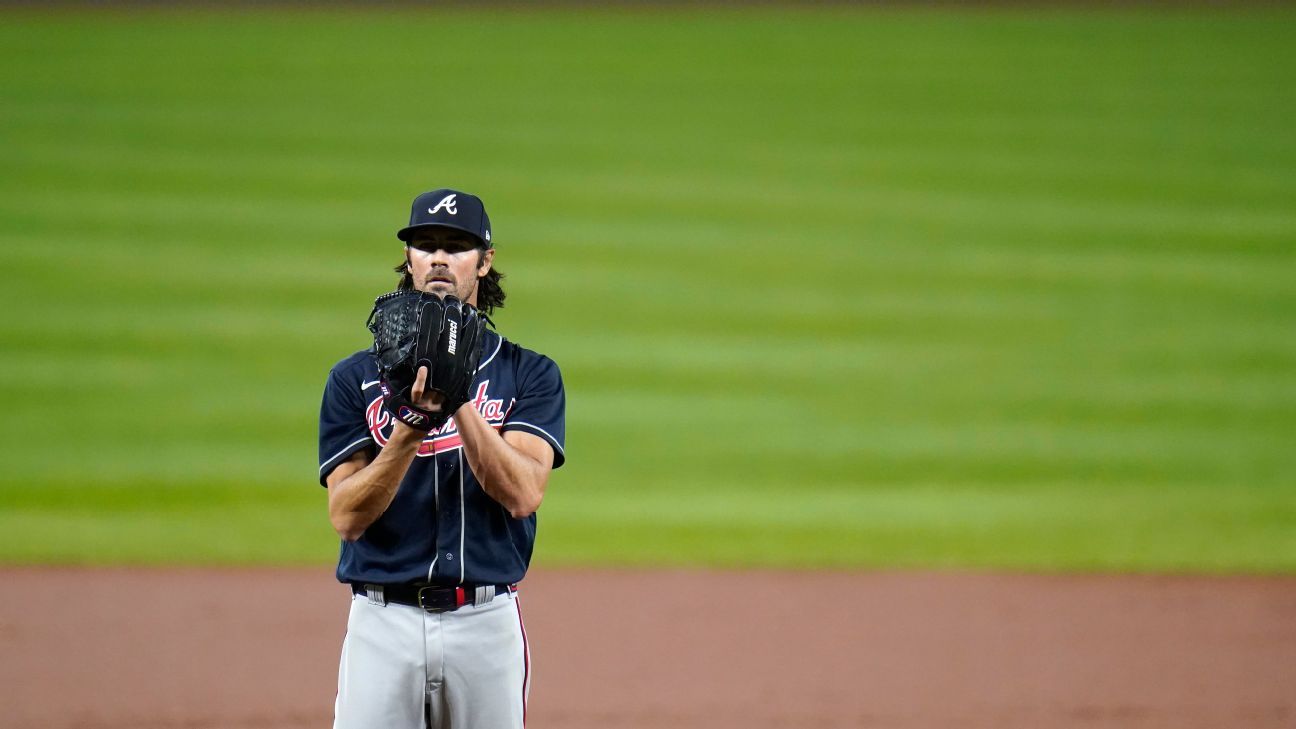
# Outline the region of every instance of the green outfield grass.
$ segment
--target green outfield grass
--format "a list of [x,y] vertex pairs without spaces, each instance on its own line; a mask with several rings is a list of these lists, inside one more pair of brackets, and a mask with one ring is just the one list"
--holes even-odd
[[316,414],[327,368],[368,341],[363,324],[373,297],[394,285],[398,229],[413,194],[446,184],[482,194],[492,215],[509,302],[496,318],[505,335],[560,362],[568,388],[568,466],[555,473],[542,513],[537,561],[547,564],[1296,572],[1296,13],[1284,11],[764,10],[483,11],[4,12],[0,30],[0,357],[4,467],[0,475],[0,563],[330,563],[337,549],[316,477]]

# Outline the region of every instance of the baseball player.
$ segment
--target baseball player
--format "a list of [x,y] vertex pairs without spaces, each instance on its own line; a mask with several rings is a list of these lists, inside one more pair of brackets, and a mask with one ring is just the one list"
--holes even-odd
[[[336,578],[351,587],[352,601],[340,662],[335,729],[518,728],[524,725],[530,678],[530,659],[516,590],[532,557],[537,515],[551,470],[564,464],[565,396],[559,369],[553,361],[485,329],[468,400],[448,414],[440,412],[448,398],[429,388],[429,370],[421,367],[406,402],[414,411],[449,418],[424,432],[419,417],[399,419],[380,377],[375,349],[360,351],[338,362],[328,375],[320,415],[320,482],[327,487],[330,522],[342,539]],[[471,304],[487,315],[503,302],[489,220],[480,198],[445,188],[415,198],[408,225],[396,234],[406,245],[399,287]]]

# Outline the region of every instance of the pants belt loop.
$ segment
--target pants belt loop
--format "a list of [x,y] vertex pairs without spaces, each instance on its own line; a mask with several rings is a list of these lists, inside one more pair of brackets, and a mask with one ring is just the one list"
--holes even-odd
[[387,605],[384,596],[384,590],[381,585],[369,584],[365,584],[365,589],[370,605],[383,606]]
[[495,585],[480,585],[476,587],[473,603],[477,607],[488,603],[492,601],[495,595]]

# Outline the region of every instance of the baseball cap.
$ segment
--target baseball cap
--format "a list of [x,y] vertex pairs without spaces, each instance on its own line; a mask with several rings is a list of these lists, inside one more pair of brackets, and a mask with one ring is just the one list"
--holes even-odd
[[481,199],[474,195],[451,189],[444,188],[421,194],[412,202],[409,225],[397,232],[398,239],[408,242],[415,231],[432,227],[448,227],[466,232],[476,237],[487,247],[492,247],[490,223]]

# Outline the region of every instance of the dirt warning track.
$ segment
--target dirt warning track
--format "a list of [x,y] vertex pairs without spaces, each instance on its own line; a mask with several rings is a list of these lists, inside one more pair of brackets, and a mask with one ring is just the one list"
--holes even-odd
[[[1290,727],[1296,725],[1296,578],[1242,577],[1048,576],[906,573],[676,572],[562,571],[537,569],[521,588],[522,605],[532,649],[534,672],[528,726],[532,729],[775,727],[1175,727]],[[19,569],[0,571],[0,727],[297,729],[329,726],[349,592],[333,581],[330,569],[180,570]]]

